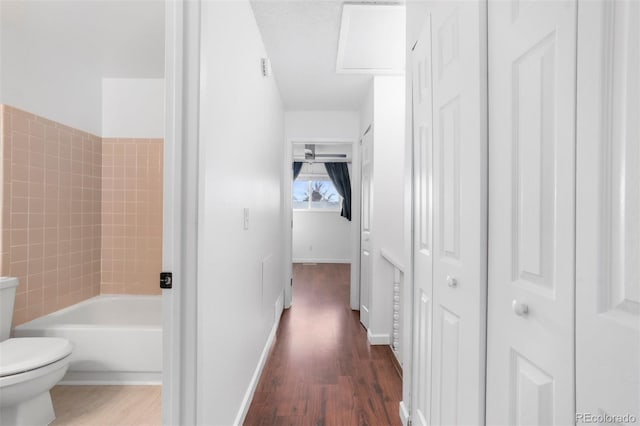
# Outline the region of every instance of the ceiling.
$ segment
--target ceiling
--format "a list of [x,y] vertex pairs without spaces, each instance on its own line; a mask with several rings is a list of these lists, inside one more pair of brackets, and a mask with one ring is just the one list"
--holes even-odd
[[[373,74],[336,74],[336,65],[344,0],[317,0],[311,1],[293,0],[252,0],[251,4],[264,42],[271,61],[271,67],[287,110],[359,110],[367,93]],[[384,31],[376,31],[369,42],[383,46],[382,39],[386,38]]]

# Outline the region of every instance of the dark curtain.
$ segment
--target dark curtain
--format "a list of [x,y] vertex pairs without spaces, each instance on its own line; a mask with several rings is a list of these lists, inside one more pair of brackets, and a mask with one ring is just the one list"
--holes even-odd
[[303,165],[303,162],[293,162],[293,180],[295,180],[298,176],[299,175]]
[[330,178],[339,194],[343,197],[341,216],[351,221],[351,186],[347,162],[328,162],[324,164]]

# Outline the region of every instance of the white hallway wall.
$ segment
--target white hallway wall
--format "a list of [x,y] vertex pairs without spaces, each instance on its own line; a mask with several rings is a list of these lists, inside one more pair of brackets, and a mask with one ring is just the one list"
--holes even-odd
[[404,130],[405,111],[404,76],[376,76],[360,112],[361,133],[364,134],[369,125],[372,125],[373,137],[373,155],[374,159],[373,172],[372,223],[373,275],[371,286],[371,298],[369,328],[369,339],[372,343],[381,344],[391,343],[392,327],[393,273],[392,265],[380,255],[380,249],[384,250],[405,265],[404,228],[405,159]]
[[[293,262],[350,262],[353,254],[351,240],[353,223],[342,217],[337,212],[293,211]],[[306,139],[312,139],[357,140],[358,136],[359,119],[356,111],[290,111],[285,113],[285,123],[286,143],[290,145],[292,141],[302,141]],[[358,190],[353,184],[353,171],[350,171],[352,184],[352,193]]]
[[[282,229],[283,200],[281,195],[283,123],[284,117],[280,95],[274,79],[261,77],[260,58],[267,56],[249,1],[202,2],[201,30],[199,171],[197,339],[198,344],[197,383],[197,424],[226,425],[241,422],[257,380],[256,370],[265,359],[282,307],[282,291],[284,287]],[[249,229],[243,229],[243,211],[249,208]]]

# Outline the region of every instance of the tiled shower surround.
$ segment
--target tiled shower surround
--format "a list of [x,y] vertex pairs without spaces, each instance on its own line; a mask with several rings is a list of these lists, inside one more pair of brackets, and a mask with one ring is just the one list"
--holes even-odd
[[162,198],[163,192],[162,177],[163,139],[108,139],[104,138],[102,145],[103,164],[102,185],[102,278],[101,293],[134,294],[160,294],[158,281],[161,268],[162,226]]
[[[20,280],[14,308],[14,326],[104,292],[148,294],[157,293],[157,278],[161,263],[162,141],[144,139],[111,141],[5,105],[0,105],[0,151],[3,159],[0,166],[2,211],[0,218],[0,276],[17,276]],[[114,155],[116,145],[122,145],[125,154],[135,147],[136,157]],[[141,156],[146,151],[155,154],[143,161]],[[148,213],[159,204],[155,215]],[[159,197],[152,189],[160,191]]]

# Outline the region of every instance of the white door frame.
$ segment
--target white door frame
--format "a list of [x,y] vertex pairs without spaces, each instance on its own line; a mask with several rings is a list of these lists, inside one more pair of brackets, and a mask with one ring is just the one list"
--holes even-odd
[[162,299],[163,325],[162,422],[167,425],[196,424],[196,322],[197,220],[197,183],[198,179],[197,158],[198,145],[200,2],[174,0],[165,2],[165,113],[163,231],[163,270],[173,272],[173,289],[163,291]]
[[[283,186],[282,190],[284,202],[283,207],[286,213],[283,218],[285,234],[283,239],[284,243],[285,274],[291,281],[292,275],[292,265],[293,261],[292,248],[292,180],[293,145],[297,143],[329,144],[352,144],[352,168],[350,177],[352,189],[351,220],[352,227],[351,238],[351,269],[350,292],[350,305],[352,310],[359,310],[359,300],[360,282],[359,277],[360,259],[359,255],[360,245],[360,195],[359,191],[360,185],[360,158],[359,145],[356,140],[347,138],[322,138],[312,137],[308,138],[296,137],[287,139],[285,145],[283,177]],[[289,308],[292,303],[292,289],[290,284],[285,286],[284,303],[285,308]]]

